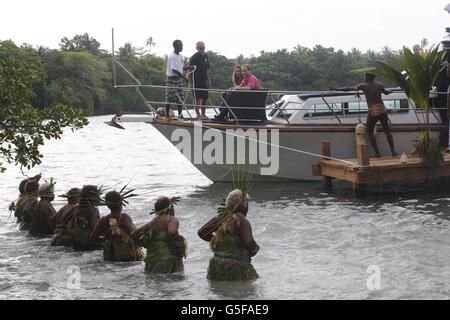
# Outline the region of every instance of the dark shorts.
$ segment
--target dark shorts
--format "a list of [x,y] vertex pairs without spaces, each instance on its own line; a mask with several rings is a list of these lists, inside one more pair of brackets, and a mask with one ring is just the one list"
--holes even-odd
[[376,116],[372,116],[369,114],[366,121],[367,131],[369,134],[373,134],[373,131],[376,124],[379,121],[381,124],[385,133],[386,133],[390,132],[390,128],[388,115],[387,112],[386,112]]
[[[197,100],[201,99],[206,101],[208,99],[209,95],[208,91],[206,90],[193,90],[193,94],[196,100]],[[202,89],[206,89],[206,87],[198,87],[196,88]]]
[[380,114],[376,116],[375,116],[368,114],[367,119],[367,123],[372,122],[378,123],[376,122],[380,121],[381,122],[388,121],[388,113],[387,112]]
[[[181,77],[167,77],[166,82],[166,86],[169,88],[166,88],[166,102],[170,104],[182,104],[185,98],[185,93],[183,89],[181,87]],[[182,101],[178,98],[178,96],[180,97]]]

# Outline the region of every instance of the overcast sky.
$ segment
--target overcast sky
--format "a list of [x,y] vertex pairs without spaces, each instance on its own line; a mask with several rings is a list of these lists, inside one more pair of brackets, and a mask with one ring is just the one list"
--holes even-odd
[[431,44],[440,42],[445,32],[445,28],[450,26],[450,14],[443,10],[450,0],[416,0],[412,1],[386,0],[365,1],[361,0],[306,0],[248,1],[238,0],[219,1],[209,0],[192,1],[180,0],[111,0],[105,1],[93,0],[61,1],[49,0],[16,0],[2,2],[0,14],[0,40],[12,39],[16,44],[26,43],[57,48],[62,37],[72,38],[76,34],[88,33],[101,43],[101,48],[111,51],[111,28],[115,28],[116,49],[129,41],[135,46],[144,47],[148,37],[152,36],[157,45],[151,52],[162,55],[172,51],[172,40],[179,38],[184,42],[184,55],[189,56],[195,52],[195,43],[200,40],[206,42],[206,49],[221,53],[231,59],[241,54],[245,56],[259,55],[260,51],[273,51],[284,48],[290,50],[298,44],[311,48],[317,44],[347,51],[354,47],[364,51],[368,49],[379,51],[385,45],[397,50],[405,45],[410,47],[426,37]]

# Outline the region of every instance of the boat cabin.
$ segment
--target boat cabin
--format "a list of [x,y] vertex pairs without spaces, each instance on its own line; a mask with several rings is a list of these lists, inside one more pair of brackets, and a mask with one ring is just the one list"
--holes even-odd
[[[368,112],[366,100],[364,95],[360,95],[344,92],[346,93],[338,93],[286,95],[282,97],[279,101],[267,106],[267,117],[270,123],[274,123],[295,125],[304,124],[309,124],[313,125],[318,124],[357,124],[361,119],[364,123]],[[391,122],[397,124],[418,123],[417,116],[422,122],[424,111],[414,106],[404,93],[399,91],[386,95],[381,96],[388,111]],[[440,118],[438,113],[432,113],[430,119],[430,123],[440,123]]]

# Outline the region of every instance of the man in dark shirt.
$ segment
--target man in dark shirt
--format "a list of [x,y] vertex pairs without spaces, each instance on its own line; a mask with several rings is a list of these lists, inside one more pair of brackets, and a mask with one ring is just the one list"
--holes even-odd
[[390,133],[389,121],[386,108],[383,102],[381,95],[383,93],[387,95],[391,93],[391,92],[385,89],[383,85],[375,82],[375,74],[365,74],[365,83],[362,83],[354,87],[332,88],[332,90],[343,91],[363,91],[365,95],[368,107],[367,126],[367,132],[368,138],[375,152],[375,157],[381,157],[373,132],[376,124],[379,120],[380,121],[387,138],[391,151],[392,156],[396,156],[397,154],[394,148],[393,138],[391,132]]
[[[189,86],[193,88],[194,104],[201,106],[201,112],[200,114],[199,109],[196,105],[195,109],[198,119],[206,119],[205,111],[205,107],[208,97],[208,90],[203,90],[211,87],[210,79],[208,75],[209,63],[209,59],[205,51],[205,46],[204,42],[200,41],[196,45],[197,52],[190,58],[190,67],[197,67],[193,73],[189,73],[188,80],[189,78]],[[194,90],[196,89],[204,89],[202,90]]]

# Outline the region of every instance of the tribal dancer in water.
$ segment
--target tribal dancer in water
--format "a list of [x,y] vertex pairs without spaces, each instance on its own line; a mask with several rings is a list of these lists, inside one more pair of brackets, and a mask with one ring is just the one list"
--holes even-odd
[[56,246],[71,246],[72,244],[71,237],[67,230],[67,225],[74,213],[77,208],[80,196],[81,189],[77,188],[71,188],[63,197],[67,198],[68,203],[58,210],[56,214],[51,218],[51,222],[55,227],[55,229],[51,245]]
[[51,203],[55,198],[54,193],[54,184],[51,180],[51,182],[46,182],[40,185],[38,192],[40,199],[38,203],[32,211],[32,215],[30,228],[29,235],[35,237],[44,237],[49,236],[53,234],[54,229],[51,222],[51,218],[56,212],[56,211]]
[[206,223],[198,232],[200,238],[210,243],[210,247],[214,253],[214,257],[210,259],[207,275],[208,280],[224,281],[247,280],[255,280],[258,276],[251,262],[251,258],[257,254],[259,247],[253,237],[251,225],[246,216],[248,211],[248,202],[247,195],[240,190],[237,189],[230,192],[227,197],[225,204],[226,210]]
[[95,185],[84,185],[81,191],[79,203],[70,221],[68,222],[67,229],[72,238],[72,246],[75,251],[86,251],[100,249],[100,247],[90,240],[91,234],[100,217],[99,211],[97,207],[100,203],[100,197],[101,191]]
[[[12,202],[9,207],[9,210],[14,212],[14,216],[16,217],[16,223],[20,224],[21,229],[24,222],[23,212],[26,200],[31,194],[26,192],[26,184],[31,181],[34,180],[38,182],[41,178],[41,174],[39,174],[31,178],[27,178],[21,181],[19,185],[19,196],[17,200]],[[37,187],[38,189],[38,184]]]
[[105,194],[105,205],[111,210],[110,214],[100,219],[96,225],[91,235],[90,240],[93,242],[101,242],[103,239],[103,259],[109,261],[139,261],[143,260],[143,253],[142,248],[137,246],[130,236],[135,229],[135,227],[131,218],[128,214],[122,213],[123,203],[123,196],[118,192],[112,191]]
[[182,271],[184,267],[182,259],[186,257],[187,245],[186,240],[178,232],[179,222],[175,215],[174,204],[179,200],[176,198],[161,197],[156,200],[153,213],[157,215],[152,221],[135,231],[132,236],[141,245],[147,249],[145,261],[145,270],[150,273],[156,273],[167,274]]

